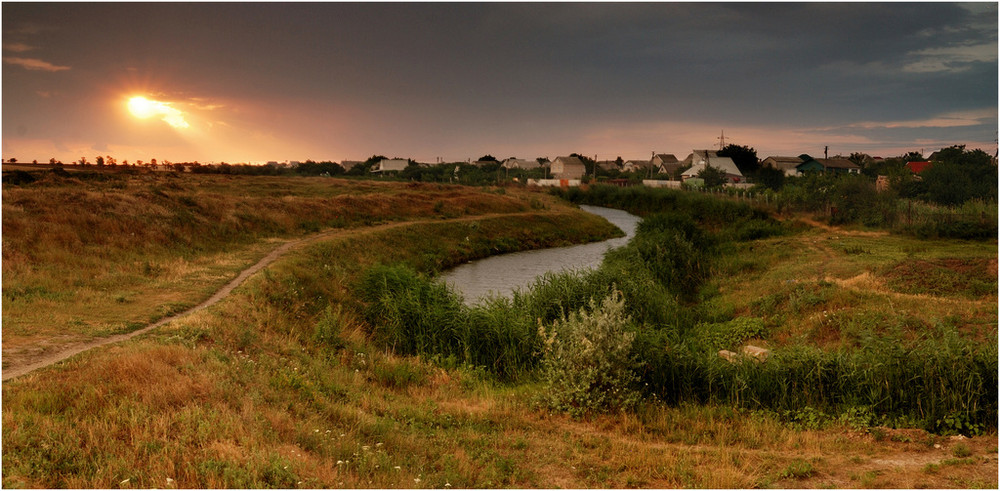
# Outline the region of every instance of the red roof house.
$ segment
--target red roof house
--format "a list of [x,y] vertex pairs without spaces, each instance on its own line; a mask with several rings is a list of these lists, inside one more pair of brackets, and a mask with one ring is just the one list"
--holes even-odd
[[905,165],[910,171],[916,174],[919,174],[931,165],[931,162],[923,161],[914,161],[912,162],[907,162]]

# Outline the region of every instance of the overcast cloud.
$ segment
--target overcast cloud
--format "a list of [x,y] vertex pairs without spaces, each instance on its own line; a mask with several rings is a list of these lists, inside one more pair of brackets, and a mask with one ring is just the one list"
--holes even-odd
[[[3,4],[3,157],[72,160],[107,152],[127,158],[216,161],[331,159],[363,159],[376,153],[427,160],[476,158],[482,155],[533,157],[577,152],[608,157],[642,158],[654,151],[686,155],[691,149],[711,147],[723,129],[733,142],[755,147],[760,155],[832,152],[886,154],[964,144],[994,153],[997,128],[997,3],[915,3],[455,4],[232,4]],[[192,128],[178,131],[156,121],[137,121],[124,111],[124,100],[137,93],[184,111]]]

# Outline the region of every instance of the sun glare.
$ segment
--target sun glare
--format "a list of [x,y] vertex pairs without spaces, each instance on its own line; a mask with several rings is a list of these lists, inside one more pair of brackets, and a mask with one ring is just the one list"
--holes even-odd
[[182,112],[166,103],[148,99],[142,96],[136,96],[129,99],[127,105],[129,112],[135,117],[141,119],[146,119],[152,117],[157,117],[175,128],[188,128],[189,124],[186,121]]
[[154,102],[141,96],[136,96],[128,100],[128,108],[132,115],[138,118],[143,119],[149,118],[157,113],[157,109]]

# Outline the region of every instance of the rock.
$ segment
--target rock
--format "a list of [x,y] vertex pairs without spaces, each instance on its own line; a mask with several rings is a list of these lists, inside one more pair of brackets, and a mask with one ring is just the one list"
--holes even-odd
[[751,345],[743,346],[743,353],[748,356],[752,356],[758,360],[763,361],[769,356],[770,352],[769,350]]
[[718,356],[726,359],[731,362],[735,362],[738,354],[734,352],[726,350],[718,350]]

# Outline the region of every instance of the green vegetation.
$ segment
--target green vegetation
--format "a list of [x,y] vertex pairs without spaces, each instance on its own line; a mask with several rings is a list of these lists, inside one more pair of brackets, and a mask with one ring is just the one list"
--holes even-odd
[[538,329],[541,345],[541,376],[544,381],[544,389],[539,396],[539,401],[548,408],[567,412],[577,416],[593,411],[622,411],[631,409],[640,401],[640,394],[633,388],[638,379],[635,370],[640,366],[630,348],[636,334],[628,326],[630,320],[624,313],[624,302],[619,291],[613,289],[598,306],[592,298],[588,310],[582,309],[554,322],[548,330],[541,324]]
[[[534,318],[545,325],[564,313],[593,306],[608,295],[607,284],[618,285],[625,294],[622,308],[635,322],[629,336],[635,336],[632,356],[644,362],[637,374],[646,396],[673,404],[690,402],[771,411],[793,421],[808,413],[815,423],[846,418],[863,426],[915,424],[933,432],[974,434],[994,430],[997,411],[996,325],[985,343],[961,337],[955,329],[943,325],[913,341],[861,332],[856,344],[830,351],[796,343],[776,351],[765,363],[750,362],[732,363],[716,355],[718,349],[734,349],[749,338],[766,338],[768,331],[762,318],[736,317],[710,309],[713,291],[704,288],[712,273],[730,266],[720,256],[735,253],[736,244],[784,233],[782,227],[744,205],[700,195],[666,190],[620,190],[597,187],[591,192],[569,190],[569,199],[590,204],[615,204],[641,213],[660,208],[671,212],[649,214],[631,244],[608,254],[605,264],[594,273],[568,273],[547,278],[527,293],[517,295],[512,302],[492,302],[486,315],[469,315],[443,286],[426,282],[414,292],[434,291],[447,302],[415,303],[408,316],[396,314],[368,318],[374,326],[416,326],[420,333],[464,319],[499,318],[508,322],[489,326],[490,336],[452,335],[449,327],[439,327],[438,336],[448,339],[479,338],[516,340],[507,347],[490,343],[486,353],[474,354],[476,348],[466,343],[442,350],[429,343],[411,352],[452,357],[465,352],[465,360],[498,359],[498,354],[516,352],[523,367],[532,366],[532,346],[540,343],[527,328]],[[802,311],[827,302],[821,290],[796,290],[786,308]],[[400,294],[383,289],[378,305],[402,305]],[[596,379],[580,390],[605,393]],[[623,382],[620,389],[623,393],[634,388]],[[996,292],[979,287],[979,296]],[[587,369],[600,365],[589,361]],[[578,400],[570,408],[582,407]]]

